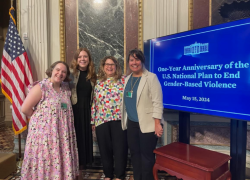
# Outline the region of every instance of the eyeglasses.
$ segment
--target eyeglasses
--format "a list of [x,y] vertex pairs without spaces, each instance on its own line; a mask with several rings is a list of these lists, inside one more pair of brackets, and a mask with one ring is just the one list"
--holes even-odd
[[117,64],[112,64],[106,63],[103,65],[107,66],[111,66],[111,67],[116,65]]

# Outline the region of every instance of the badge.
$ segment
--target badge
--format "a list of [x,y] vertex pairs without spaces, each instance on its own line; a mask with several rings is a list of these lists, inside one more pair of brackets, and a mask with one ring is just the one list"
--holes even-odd
[[61,109],[67,109],[67,104],[65,103],[61,103]]
[[126,97],[132,98],[133,91],[127,91],[126,93]]

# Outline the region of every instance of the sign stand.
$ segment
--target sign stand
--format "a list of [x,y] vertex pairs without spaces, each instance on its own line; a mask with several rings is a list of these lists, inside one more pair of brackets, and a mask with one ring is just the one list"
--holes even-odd
[[246,162],[246,151],[247,131],[247,121],[237,120],[231,119],[230,134],[230,155],[232,158],[230,161],[230,169],[232,176],[232,180],[245,180]]
[[179,111],[179,142],[186,143],[186,144],[190,144],[190,113],[186,112]]

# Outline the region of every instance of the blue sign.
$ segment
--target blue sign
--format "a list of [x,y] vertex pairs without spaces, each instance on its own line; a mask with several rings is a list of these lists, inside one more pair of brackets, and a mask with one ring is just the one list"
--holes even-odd
[[205,114],[225,117],[235,119],[250,120],[250,29],[250,18],[231,22],[176,34],[149,40],[144,43],[144,50],[147,61],[146,64],[150,70],[157,75],[162,87],[163,93],[163,102],[165,108]]

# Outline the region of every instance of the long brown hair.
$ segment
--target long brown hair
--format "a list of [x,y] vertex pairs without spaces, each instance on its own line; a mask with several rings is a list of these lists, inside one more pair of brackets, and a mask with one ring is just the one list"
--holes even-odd
[[120,79],[121,79],[122,73],[121,67],[120,66],[116,58],[112,56],[108,56],[104,57],[100,62],[100,64],[98,72],[98,80],[103,81],[104,81],[108,78],[107,77],[104,71],[104,66],[107,59],[111,59],[114,63],[116,66],[116,71],[114,76],[114,80],[116,81]]
[[78,66],[79,66],[77,61],[80,53],[81,51],[85,51],[88,55],[89,59],[89,63],[87,69],[88,74],[87,75],[86,79],[89,80],[91,80],[94,84],[96,81],[96,76],[95,69],[93,61],[91,57],[90,51],[86,48],[80,48],[78,49],[77,49],[75,53],[72,61],[70,67],[73,71],[73,74],[76,75],[77,75],[78,71]]

